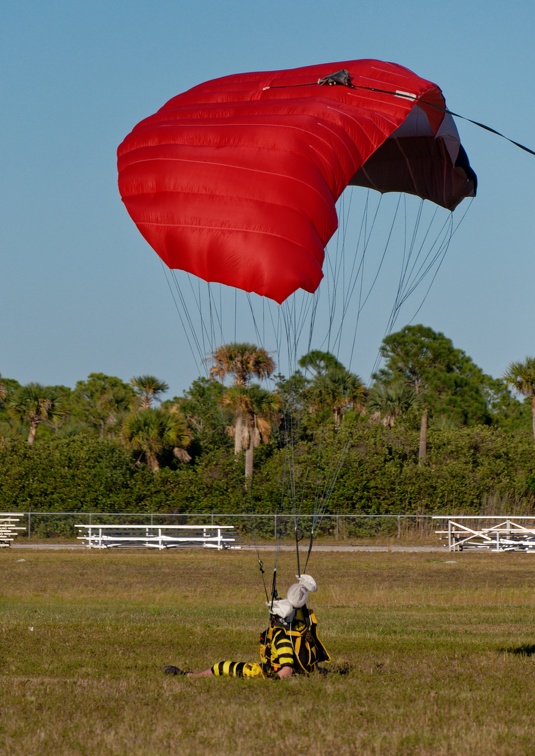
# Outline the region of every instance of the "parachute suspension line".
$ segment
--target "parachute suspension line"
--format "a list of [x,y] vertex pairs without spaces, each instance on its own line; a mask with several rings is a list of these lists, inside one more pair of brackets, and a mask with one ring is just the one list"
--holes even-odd
[[[407,248],[407,230],[408,226],[407,213],[407,207],[404,202],[403,251],[401,258],[401,265],[396,294],[387,327],[387,329],[391,329],[403,302],[403,297],[402,293],[403,289],[404,281],[407,275],[407,271],[412,250]],[[418,225],[421,218],[422,203],[420,203],[415,224],[415,229]],[[413,237],[414,240],[414,232]]]
[[238,319],[237,310],[237,292],[235,289],[234,294],[234,342],[237,342],[237,323]]
[[[311,313],[308,317],[308,332],[306,342],[305,353],[311,352],[318,311],[321,296],[319,288],[311,297],[309,303],[307,312]],[[306,326],[307,317],[303,316],[303,322]]]
[[[428,273],[435,265],[435,270],[429,286],[413,317],[420,311],[447,253],[451,239],[451,230],[452,214],[450,213],[436,236],[422,262],[420,258],[437,213],[436,208],[426,230],[423,235],[423,239],[415,256],[413,257],[417,241],[418,233],[421,224],[423,207],[423,200],[420,202],[412,232],[410,242],[407,247],[407,231],[408,227],[406,199],[404,205],[405,239],[397,290],[393,305],[385,327],[384,336],[391,334],[401,309],[403,305]],[[377,371],[381,360],[380,352],[378,353],[372,369],[372,374]],[[437,251],[433,254],[435,247]]]
[[[291,405],[286,408],[285,447],[285,471],[287,475],[287,489],[295,521],[297,491],[295,450],[298,428],[295,424],[297,421],[294,415],[294,409]],[[283,303],[279,312],[281,316],[280,326],[285,337],[281,340],[286,346],[287,352],[286,356],[288,367],[289,377],[297,371],[298,332],[301,327],[297,320],[295,312],[295,301]],[[283,344],[279,343],[279,350]]]
[[209,324],[209,338],[210,352],[213,352],[213,346],[215,343],[215,314],[217,311],[215,308],[215,303],[212,299],[212,288],[209,282],[207,285],[208,293],[208,302]]
[[[363,259],[359,260],[356,254],[352,257],[351,268],[347,272],[345,263],[346,257],[345,253],[351,206],[354,193],[350,193],[351,200],[346,208],[343,194],[340,212],[344,219],[343,232],[340,239],[337,239],[336,260],[340,260],[339,268],[342,272],[342,291],[341,296],[337,296],[336,282],[340,279],[338,275],[334,275],[335,287],[333,297],[333,302],[338,303],[339,317],[333,337],[333,349],[338,360],[342,343],[345,318],[351,303],[358,276],[358,272],[363,263]],[[359,239],[363,232],[367,217],[367,202],[366,200],[359,233]],[[354,337],[358,326],[358,311],[354,329]],[[352,357],[351,352],[347,369],[351,369]]]
[[[380,194],[374,210],[370,209],[370,200],[371,194],[368,190],[365,200],[354,254],[351,255],[351,266],[349,272],[343,269],[343,290],[340,296],[333,297],[337,304],[338,310],[336,317],[332,316],[334,331],[331,326],[333,348],[338,358],[343,340],[343,334],[346,327],[346,317],[350,309],[357,314],[351,324],[351,346],[348,369],[350,369],[353,361],[361,314],[367,301],[375,287],[383,266],[393,233],[399,206],[399,201],[394,218],[390,223],[390,232],[388,238],[383,247],[382,252],[371,282],[365,292],[364,285],[364,276],[365,266],[375,227],[378,223],[382,205],[383,198]],[[343,267],[347,258],[346,249],[346,234],[344,230],[341,253],[337,253]],[[340,213],[344,219],[343,228],[347,226],[349,216],[342,203],[342,208]],[[334,271],[334,266],[331,260],[332,255],[326,255],[330,269]],[[358,291],[357,304],[352,308],[356,291]],[[339,278],[338,274],[334,273],[333,277]]]
[[[442,239],[438,238],[422,261],[417,270],[415,269],[420,256],[420,252],[418,255],[409,274],[409,284],[405,290],[401,302],[402,305],[419,285],[432,268],[434,266],[438,264],[434,277],[441,266],[450,245],[452,232],[452,220],[450,216],[446,221],[441,232],[445,234]],[[436,246],[436,251],[434,255],[430,256]]]
[[268,597],[268,601],[270,601],[270,608],[272,611],[274,601],[278,598],[277,583],[277,570],[278,552],[276,558],[273,570],[271,591],[271,595],[270,600]]
[[183,291],[177,280],[174,270],[170,274],[174,282],[174,290],[171,286],[168,275],[168,270],[161,262],[171,294],[189,346],[192,355],[195,362],[201,370],[201,372],[206,370],[205,361],[205,352],[194,321],[191,310],[187,305]]
[[[361,314],[376,285],[381,272],[391,243],[400,205],[400,198],[398,198],[395,211],[386,240],[383,247],[380,259],[371,282],[368,287],[367,292],[363,296],[364,274],[364,261],[366,257],[372,234],[378,220],[379,213],[382,205],[382,195],[381,195],[375,211],[368,236],[365,236],[363,252],[362,253],[362,263],[359,267],[357,274],[360,278],[359,300],[358,301],[356,326],[353,333],[350,356],[350,365],[352,362],[356,346],[357,334]],[[368,192],[366,204],[366,219],[370,193]],[[356,278],[353,288],[356,286]]]
[[[278,566],[281,548],[282,528],[280,520],[275,519],[275,556],[273,568],[271,595],[271,609],[273,606],[273,601],[278,598],[277,580],[278,574]],[[279,514],[283,514],[283,504],[284,494],[287,484],[288,472],[291,472],[291,466],[289,469],[284,459],[283,468],[281,491],[279,502]],[[290,486],[294,485],[293,476],[290,475]]]
[[[259,533],[255,528],[255,534],[254,543],[259,571],[260,571],[266,600],[268,603],[271,601],[266,582],[264,564],[261,558],[259,548],[258,539]],[[254,507],[250,489],[247,489],[246,496],[247,505],[246,508],[246,512],[254,514]]]
[[[344,250],[349,213],[347,212],[344,217],[344,224],[339,228],[339,232],[336,236],[336,245],[334,254],[329,254],[330,250],[326,251],[325,260],[326,269],[329,274],[325,276],[327,285],[326,289],[328,300],[328,306],[327,331],[324,341],[327,351],[331,352],[331,340],[332,328],[335,321],[338,298],[336,293],[340,287],[344,292],[344,267],[341,261],[342,257],[340,249]],[[342,196],[340,205],[345,208],[344,194]]]
[[[419,266],[416,280],[414,274],[423,249],[430,231],[431,225],[438,212],[438,207],[436,207],[434,214],[422,241],[420,247],[410,271],[407,269],[409,279],[412,278],[413,282],[404,299],[411,294],[434,264],[439,259],[442,261],[447,250],[451,239],[452,216],[450,214],[446,219],[438,236],[430,247],[422,262]],[[416,245],[417,226],[413,231],[413,244]],[[438,252],[431,258],[432,251],[438,245]],[[445,235],[445,241],[438,243],[444,231]],[[418,222],[420,224],[421,212],[423,209],[423,201]],[[411,251],[415,247],[411,246]]]
[[270,600],[270,597],[268,593],[265,577],[265,571],[263,561],[261,560],[259,551],[257,546],[256,550],[257,554],[257,559],[259,567],[259,570],[261,574],[264,591],[266,598],[266,600],[269,604]]
[[309,561],[312,551],[313,544],[314,538],[314,532],[315,531],[311,530],[309,541],[309,544],[304,568],[304,572],[306,575]]
[[[352,435],[350,431],[338,452],[335,448],[331,456],[331,460],[326,466],[329,470],[329,474],[326,478],[323,487],[319,485],[314,498],[314,508],[310,530],[306,561],[302,572],[306,573],[313,547],[313,544],[322,521],[325,515],[326,509],[335,487],[352,443]],[[300,562],[298,541],[296,535],[296,543],[298,570],[300,569]],[[296,533],[299,532],[296,525]],[[300,570],[297,574],[301,574]]]
[[464,220],[473,200],[472,199],[466,207],[459,221],[456,225],[453,225],[453,214],[450,215],[451,227],[447,241],[444,242],[444,250],[432,276],[431,280],[422,300],[409,322],[409,324],[412,323],[420,311],[428,296],[438,273],[443,263],[452,238]]
[[299,578],[301,574],[300,562],[299,541],[303,538],[302,533],[299,529],[297,525],[295,527],[295,538],[296,552],[297,574]]
[[[288,378],[297,371],[297,351],[301,332],[307,319],[306,315],[310,309],[305,300],[301,300],[300,306],[298,298],[293,297],[277,308],[275,317],[271,305],[267,304],[268,313],[275,339],[275,343],[280,363],[282,357],[286,360],[288,372]],[[297,554],[297,559],[299,563],[297,521],[296,517],[297,507],[297,492],[295,451],[297,435],[296,420],[293,406],[289,400],[287,407],[283,407],[282,472],[279,511],[283,513],[285,499],[289,500],[293,514]],[[275,532],[276,550],[272,588],[272,602],[277,596],[277,570],[280,548],[281,527],[280,522]],[[255,320],[255,327],[258,333],[258,325]]]
[[[177,301],[176,293],[170,283],[168,274],[168,270],[161,260],[160,261],[166,280],[172,298],[179,318],[191,353],[194,360],[197,364],[198,359],[198,355],[195,350],[192,341],[195,340],[195,333],[187,329],[186,325]],[[192,333],[192,337],[190,339],[190,332]]]
[[[381,271],[389,248],[392,240],[401,202],[401,197],[399,197],[386,241],[383,248],[379,263],[376,270],[375,275],[369,287],[365,297],[359,301],[359,306],[358,311],[360,315],[373,290],[374,289]],[[379,211],[379,204],[373,222],[373,227],[375,227],[376,222]]]
[[[251,531],[253,531],[253,543],[259,570],[260,572],[267,603],[270,600],[266,583],[264,564],[262,559],[261,559],[259,547],[259,533],[256,525],[251,525]],[[246,516],[254,514],[254,504],[250,489],[248,487],[245,492],[245,505],[244,509]]]
[[[252,303],[250,294],[247,292],[246,297],[251,317],[251,321],[256,335],[256,339],[260,344],[260,345],[264,344],[264,328],[259,326],[257,317],[257,313],[256,313]],[[237,323],[237,311],[235,308],[235,341],[237,341],[236,331]]]
[[389,319],[387,327],[387,333],[391,333],[401,307],[433,267],[438,264],[433,280],[441,265],[448,250],[451,239],[452,217],[450,213],[426,255],[421,260],[423,248],[433,221],[431,221],[419,249],[414,256],[418,229],[421,221],[421,209],[420,207],[416,226],[408,249],[404,250],[402,266],[396,297]]
[[[192,324],[192,328],[195,328],[193,317],[193,313],[196,312],[200,326],[198,326],[200,349],[199,360],[202,370],[206,371],[206,358],[207,352],[214,341],[213,331],[214,325],[211,302],[211,291],[209,285],[206,286],[204,297],[200,281],[194,279],[189,275],[185,275],[194,305],[189,309],[184,294],[183,303],[183,308],[187,315],[188,319]],[[206,309],[202,300],[208,298],[208,306]],[[205,308],[208,312],[209,316],[208,319],[205,314]]]
[[[412,315],[408,320],[409,324],[414,321],[428,297],[437,275],[443,264],[452,239],[464,220],[471,206],[473,200],[471,200],[457,222],[458,213],[449,213],[439,231],[432,231],[432,226],[440,209],[435,209],[431,221],[429,221],[417,254],[409,268],[409,261],[405,262],[400,273],[400,283],[394,303],[387,322],[384,335],[388,335],[392,332],[401,308],[407,300],[422,283],[424,279],[432,271],[429,283],[421,300]],[[379,353],[375,360],[372,373],[377,371],[381,360]],[[416,237],[418,229],[415,229],[413,234],[414,246],[416,246]],[[435,236],[432,244],[428,245],[427,241],[431,235]],[[424,256],[423,252],[424,248],[428,249]],[[410,260],[411,254],[409,250],[408,259]]]
[[[193,356],[200,370],[208,376],[207,363],[207,356],[213,353],[217,344],[216,338],[223,333],[222,310],[222,303],[217,304],[214,291],[209,283],[196,280],[194,285],[193,277],[189,274],[179,271],[182,277],[186,277],[187,287],[180,284],[176,270],[172,270],[171,275],[173,279],[176,294],[175,305]],[[188,288],[191,296],[190,300],[186,298],[184,288]],[[191,340],[195,344],[195,350],[191,345]]]
[[[349,272],[347,270],[345,253],[351,208],[353,196],[351,192],[347,208],[344,193],[341,198],[341,213],[343,220],[340,231],[336,239],[336,247],[333,260],[331,255],[327,253],[327,265],[332,277],[332,285],[328,290],[330,295],[329,322],[327,341],[327,351],[334,350],[336,358],[339,358],[341,346],[341,332],[343,328],[345,315],[349,304],[350,292],[348,281],[352,280],[354,269],[356,262],[354,257]],[[337,319],[339,318],[338,326],[333,332]]]
[[352,443],[353,438],[351,430],[347,431],[347,436],[344,440],[341,435],[343,431],[339,430],[336,435],[339,440],[338,449],[334,448],[329,465],[330,474],[326,479],[322,491],[316,497],[314,508],[314,513],[312,523],[312,534],[315,534],[324,516],[329,501],[332,495]]
[[[349,194],[350,200],[346,208],[346,192],[339,198],[340,210],[338,214],[342,221],[335,239],[336,245],[334,249],[332,244],[327,248],[325,260],[326,273],[323,288],[328,298],[327,306],[328,316],[326,320],[327,324],[327,329],[319,348],[323,348],[330,352],[334,351],[336,357],[339,358],[344,318],[350,303],[350,283],[353,278],[356,261],[354,257],[352,261],[349,274],[348,274],[345,254],[351,206],[354,195]],[[314,301],[317,308],[319,297]],[[312,343],[312,332],[309,341]]]
[[319,295],[316,291],[311,297],[302,297],[298,306],[298,298],[283,303],[282,308],[282,314],[286,338],[286,342],[288,346],[288,356],[290,367],[293,371],[297,370],[297,350],[303,334],[307,321],[310,325],[308,336],[307,351],[309,351],[312,342],[313,332],[313,326],[315,319],[319,299]]
[[[408,264],[405,272],[409,281],[409,285],[404,290],[400,305],[410,296],[434,265],[438,262],[440,267],[449,246],[451,240],[453,224],[452,218],[452,214],[448,215],[434,241],[430,246],[428,252],[424,257],[422,262],[419,262],[428,236],[429,236],[432,224],[438,212],[436,207],[433,217],[429,224],[414,261],[410,270]],[[423,208],[423,202],[422,200],[418,221],[418,226],[414,226],[413,235],[409,257],[411,256],[416,244],[416,238]],[[436,253],[432,255],[434,248],[437,248]],[[419,266],[416,271],[417,263]]]
[[[283,490],[288,497],[293,515],[297,573],[301,574],[300,544],[304,536],[300,523],[304,496],[311,471],[310,464],[304,470],[300,469],[296,458],[297,444],[300,423],[294,407],[288,406],[285,415],[285,426],[283,475],[284,479]],[[319,299],[318,293],[304,298],[293,298],[284,302],[278,310],[280,318],[280,327],[277,331],[279,341],[277,345],[280,351],[282,342],[286,350],[286,358],[291,376],[298,370],[297,351],[303,335],[305,323],[309,322],[307,353],[311,348]],[[297,471],[300,475],[298,492]]]
[[[323,340],[331,350],[333,344],[340,351],[344,320],[350,309],[352,296],[364,263],[354,257],[348,269],[345,251],[347,239],[348,215],[342,215],[344,221],[336,240],[337,248],[334,254],[326,254],[327,274],[324,282],[329,285],[322,290],[328,294],[326,326],[327,333]],[[293,411],[287,411],[286,450],[284,469],[288,474],[287,488],[293,512],[295,548],[298,574],[301,574],[300,544],[304,536],[300,524],[302,517],[303,497],[308,487],[313,465],[308,465],[306,470],[300,470],[299,495],[296,476],[297,472],[296,447],[295,442],[299,431]],[[295,297],[283,303],[279,311],[282,319],[282,324],[290,374],[297,370],[297,348],[303,334],[303,324],[308,320],[309,324],[307,353],[311,347],[319,301],[319,293],[300,300]],[[314,483],[313,509],[306,561],[308,565],[318,527],[324,515],[351,445],[351,439],[338,436],[329,459],[324,466],[326,474],[322,476],[325,480]],[[361,225],[361,236],[365,254],[370,242],[374,225],[378,217],[379,207],[371,218],[369,212]]]

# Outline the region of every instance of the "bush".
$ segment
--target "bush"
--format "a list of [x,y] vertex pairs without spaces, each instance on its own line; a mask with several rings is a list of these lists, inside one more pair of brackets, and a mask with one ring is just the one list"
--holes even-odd
[[[485,426],[429,430],[427,459],[423,465],[418,463],[418,430],[401,425],[390,428],[357,421],[347,442],[340,443],[340,435],[326,431],[318,442],[302,441],[292,449],[261,448],[255,458],[255,472],[250,486],[245,488],[243,454],[235,456],[230,449],[220,448],[201,453],[194,463],[162,467],[157,475],[141,465],[116,441],[99,439],[91,435],[37,439],[33,447],[20,440],[4,440],[0,448],[0,510],[42,512],[122,512],[160,514],[174,513],[269,514],[454,514],[529,514],[535,505],[535,445],[529,431],[512,434]],[[50,534],[51,524],[34,522],[43,534]],[[54,531],[71,532],[73,526],[66,521]],[[257,527],[271,536],[271,523],[261,523]],[[350,533],[363,532],[364,524],[354,523]]]

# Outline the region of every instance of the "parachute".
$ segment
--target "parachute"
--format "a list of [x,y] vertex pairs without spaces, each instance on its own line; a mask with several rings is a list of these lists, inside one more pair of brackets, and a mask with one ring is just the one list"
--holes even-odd
[[315,292],[323,278],[324,249],[337,228],[336,202],[348,184],[367,187],[382,192],[409,192],[452,211],[464,198],[476,195],[476,180],[439,87],[401,66],[374,60],[357,60],[310,66],[289,70],[231,75],[203,83],[169,100],[159,111],[139,123],[118,147],[119,190],[127,210],[141,233],[169,268],[187,271],[195,276],[283,302],[297,289]]
[[[235,74],[203,83],[169,100],[161,109],[135,126],[118,148],[118,186],[124,205],[144,238],[161,258],[177,289],[170,286],[192,352],[202,366],[221,343],[255,341],[276,355],[279,372],[288,378],[298,369],[298,357],[314,348],[339,354],[342,346],[353,356],[359,316],[378,275],[394,236],[400,243],[401,272],[387,329],[391,329],[400,306],[427,274],[442,261],[452,235],[451,213],[463,200],[476,195],[477,181],[440,88],[398,64],[372,60],[353,60],[278,71]],[[313,512],[310,544],[324,514],[352,438],[340,431],[330,459],[318,443],[317,463],[311,473],[295,455],[300,433],[289,408],[285,427],[287,455],[281,470],[281,509],[291,500],[299,565],[300,514]],[[367,192],[355,253],[345,249],[348,233],[344,214],[355,215],[349,192]],[[423,204],[448,215],[440,233],[419,232]],[[378,220],[379,207],[387,193],[395,200],[392,225]],[[409,229],[404,201],[410,194],[419,203],[414,229]],[[382,231],[382,252],[372,255],[370,241],[373,228]],[[307,486],[314,477],[313,503],[299,486],[299,475]],[[333,239],[338,249],[325,251],[341,217],[341,229]],[[372,256],[378,260],[377,270],[370,272]],[[348,314],[356,321],[347,327]],[[326,475],[320,481],[320,465]]]

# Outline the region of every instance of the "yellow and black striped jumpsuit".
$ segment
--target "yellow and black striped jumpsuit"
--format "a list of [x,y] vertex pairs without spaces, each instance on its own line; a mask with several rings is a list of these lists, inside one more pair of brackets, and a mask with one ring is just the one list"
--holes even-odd
[[296,610],[295,616],[291,624],[287,624],[277,618],[273,618],[271,625],[266,632],[262,634],[260,649],[261,664],[255,663],[224,661],[215,664],[211,669],[214,676],[256,677],[274,676],[282,667],[291,666],[296,673],[311,673],[318,663],[330,661],[330,656],[317,635],[316,627],[317,623],[314,613],[306,607]]

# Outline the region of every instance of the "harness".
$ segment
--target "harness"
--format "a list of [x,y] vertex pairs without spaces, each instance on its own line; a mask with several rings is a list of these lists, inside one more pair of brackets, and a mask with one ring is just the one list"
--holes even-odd
[[317,634],[317,620],[313,611],[304,606],[296,611],[291,624],[272,614],[269,627],[260,635],[260,655],[261,665],[264,671],[276,673],[281,666],[277,661],[278,656],[275,652],[276,644],[290,641],[294,660],[293,668],[297,672],[308,674],[314,671],[315,666],[321,662],[330,662],[330,656]]

